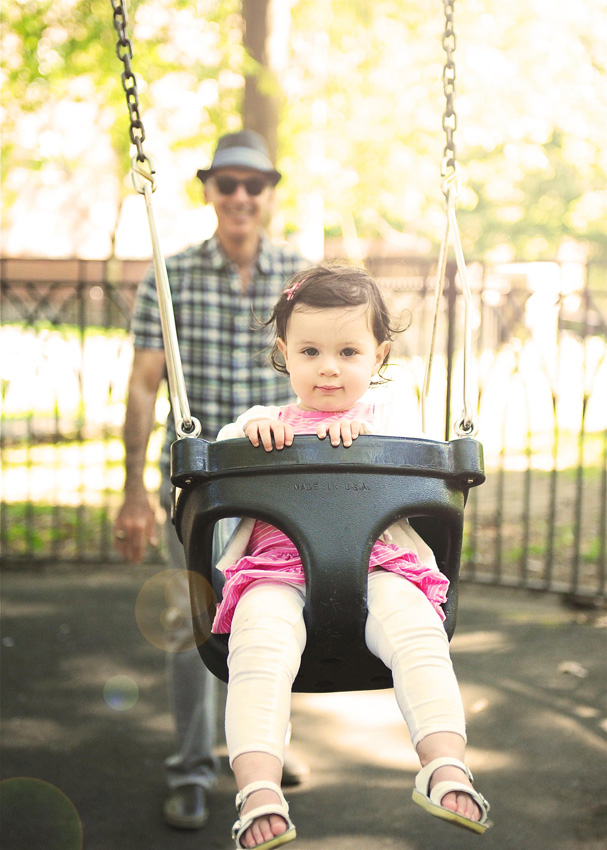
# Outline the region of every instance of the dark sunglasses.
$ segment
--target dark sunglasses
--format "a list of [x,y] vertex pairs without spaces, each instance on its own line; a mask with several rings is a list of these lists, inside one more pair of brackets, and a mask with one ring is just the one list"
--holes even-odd
[[230,195],[234,194],[239,186],[244,186],[249,196],[259,196],[265,188],[269,185],[267,179],[260,177],[251,177],[244,179],[239,179],[229,176],[215,176],[215,184],[222,195]]

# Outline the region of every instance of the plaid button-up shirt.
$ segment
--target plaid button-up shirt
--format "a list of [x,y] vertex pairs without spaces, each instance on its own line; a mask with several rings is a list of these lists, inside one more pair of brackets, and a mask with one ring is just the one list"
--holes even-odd
[[[290,276],[310,264],[287,245],[276,245],[263,236],[247,293],[243,294],[238,269],[225,255],[216,236],[166,260],[186,388],[192,415],[201,421],[203,439],[214,440],[219,429],[253,404],[281,405],[294,399],[288,379],[274,370],[268,360],[271,331],[259,327],[258,320],[266,321]],[[163,349],[163,341],[154,274],[151,268],[139,287],[131,328],[136,348]],[[167,420],[167,434],[161,458],[162,474],[168,474],[170,445],[176,439],[172,413]]]

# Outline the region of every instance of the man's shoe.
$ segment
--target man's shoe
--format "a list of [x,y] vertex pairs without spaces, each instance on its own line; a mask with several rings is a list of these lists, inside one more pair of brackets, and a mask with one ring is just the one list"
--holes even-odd
[[208,822],[210,814],[206,791],[203,787],[197,784],[186,784],[175,788],[171,790],[164,801],[163,812],[165,822],[172,827],[179,829],[190,829],[194,830],[202,828]]
[[299,785],[306,781],[310,773],[309,767],[305,763],[298,759],[287,749],[284,762],[281,784],[284,787],[290,787]]

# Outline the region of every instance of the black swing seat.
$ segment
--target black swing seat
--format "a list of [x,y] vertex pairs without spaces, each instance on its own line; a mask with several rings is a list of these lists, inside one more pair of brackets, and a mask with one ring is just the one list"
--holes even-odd
[[222,681],[228,681],[227,635],[210,634],[217,600],[221,592],[222,575],[212,567],[213,528],[220,518],[240,516],[263,519],[281,530],[298,546],[306,579],[305,621],[308,639],[293,690],[303,692],[362,690],[392,687],[391,671],[367,649],[364,638],[369,557],[373,542],[394,522],[405,517],[433,550],[440,570],[451,580],[448,599],[444,606],[446,631],[450,639],[455,628],[464,509],[469,489],[485,481],[482,445],[470,437],[444,442],[425,439],[369,436],[361,436],[349,447],[335,446],[314,436],[296,436],[291,447],[268,453],[243,438],[212,443],[196,438],[182,438],[172,445],[171,476],[175,489],[174,519],[177,532],[184,545],[190,580],[193,624],[199,652],[208,669]]

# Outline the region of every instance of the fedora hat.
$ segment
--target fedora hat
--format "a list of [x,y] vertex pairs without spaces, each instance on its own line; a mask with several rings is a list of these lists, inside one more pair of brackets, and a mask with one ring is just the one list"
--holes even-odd
[[268,176],[273,186],[281,179],[281,174],[273,166],[270,159],[267,145],[262,136],[252,130],[244,130],[239,132],[224,135],[219,140],[210,167],[197,170],[197,176],[203,183],[216,171],[223,168],[232,167],[247,168],[261,172]]

